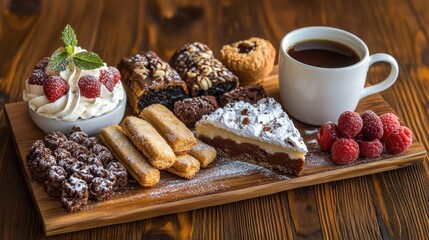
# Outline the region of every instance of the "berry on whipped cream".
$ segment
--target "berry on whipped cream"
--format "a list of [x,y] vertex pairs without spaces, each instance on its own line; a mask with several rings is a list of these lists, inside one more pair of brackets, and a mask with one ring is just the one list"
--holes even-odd
[[25,87],[23,91],[23,99],[29,103],[29,107],[39,115],[48,118],[66,121],[74,121],[78,119],[87,119],[99,116],[112,110],[124,99],[124,91],[120,79],[119,71],[115,68],[107,65],[94,53],[77,46],[77,40],[73,30],[68,24],[62,34],[62,38],[64,45],[55,51],[50,58],[46,57],[37,63],[30,78],[26,80]]

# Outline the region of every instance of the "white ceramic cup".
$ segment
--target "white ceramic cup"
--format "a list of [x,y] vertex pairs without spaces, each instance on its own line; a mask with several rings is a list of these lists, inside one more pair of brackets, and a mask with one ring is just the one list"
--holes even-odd
[[[298,120],[311,125],[321,125],[328,121],[337,122],[338,118],[343,111],[354,111],[360,99],[375,93],[380,92],[388,88],[396,81],[399,71],[396,60],[388,54],[380,53],[369,55],[369,51],[366,45],[361,39],[350,33],[336,28],[314,26],[316,27],[307,27],[295,30],[287,34],[281,41],[279,51],[279,74],[280,96],[283,105],[288,113]],[[325,68],[312,66],[298,61],[293,58],[288,54],[288,50],[296,44],[307,40],[328,40],[344,44],[352,49],[358,54],[360,61],[352,65],[338,68]],[[364,87],[369,67],[376,62],[388,62],[391,66],[391,71],[387,78],[378,84],[368,87]]]

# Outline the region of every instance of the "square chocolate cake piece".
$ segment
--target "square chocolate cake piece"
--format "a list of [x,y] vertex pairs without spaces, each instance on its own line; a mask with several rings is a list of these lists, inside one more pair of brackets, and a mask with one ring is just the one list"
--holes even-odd
[[197,42],[190,44],[191,43],[186,44],[183,48],[175,52],[169,63],[180,75],[187,85],[191,96],[212,95],[218,98],[224,93],[234,90],[238,85],[238,78],[219,61],[214,57],[213,52],[209,49],[207,45]]
[[160,59],[153,51],[141,52],[130,57],[124,57],[118,65],[128,98],[135,114],[139,114],[144,108],[152,104],[159,103],[172,110],[175,102],[188,97],[188,92],[186,84],[180,77],[178,73],[165,62]]

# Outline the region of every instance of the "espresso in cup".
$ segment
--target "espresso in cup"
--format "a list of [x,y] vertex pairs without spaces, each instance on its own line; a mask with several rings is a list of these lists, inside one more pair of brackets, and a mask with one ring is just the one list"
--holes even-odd
[[359,55],[351,48],[341,43],[333,41],[327,40],[317,39],[313,39],[297,43],[290,47],[287,52],[291,57],[300,62],[313,66],[317,67],[330,68],[337,68],[346,67],[354,64],[360,61]]
[[[360,99],[388,88],[396,81],[399,70],[396,60],[392,56],[383,53],[369,54],[368,48],[364,42],[356,36],[343,30],[329,27],[307,27],[292,31],[285,36],[280,43],[279,64],[279,75],[280,97],[282,103],[288,113],[301,122],[313,125],[321,125],[328,121],[336,122],[341,113],[345,111],[354,111]],[[391,68],[389,75],[381,82],[369,87],[364,87],[369,67],[378,62],[386,62],[390,64]]]

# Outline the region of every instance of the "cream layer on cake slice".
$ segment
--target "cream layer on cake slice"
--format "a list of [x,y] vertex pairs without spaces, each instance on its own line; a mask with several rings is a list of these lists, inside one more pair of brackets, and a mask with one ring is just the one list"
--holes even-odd
[[299,132],[294,126],[292,121],[283,110],[280,104],[271,98],[265,98],[254,104],[252,104],[240,101],[226,106],[217,110],[209,115],[205,115],[196,125],[196,134],[199,139],[217,148],[222,154],[227,155],[235,159],[242,160],[258,164],[266,167],[278,169],[284,172],[299,175],[301,174],[304,166],[307,148]]

